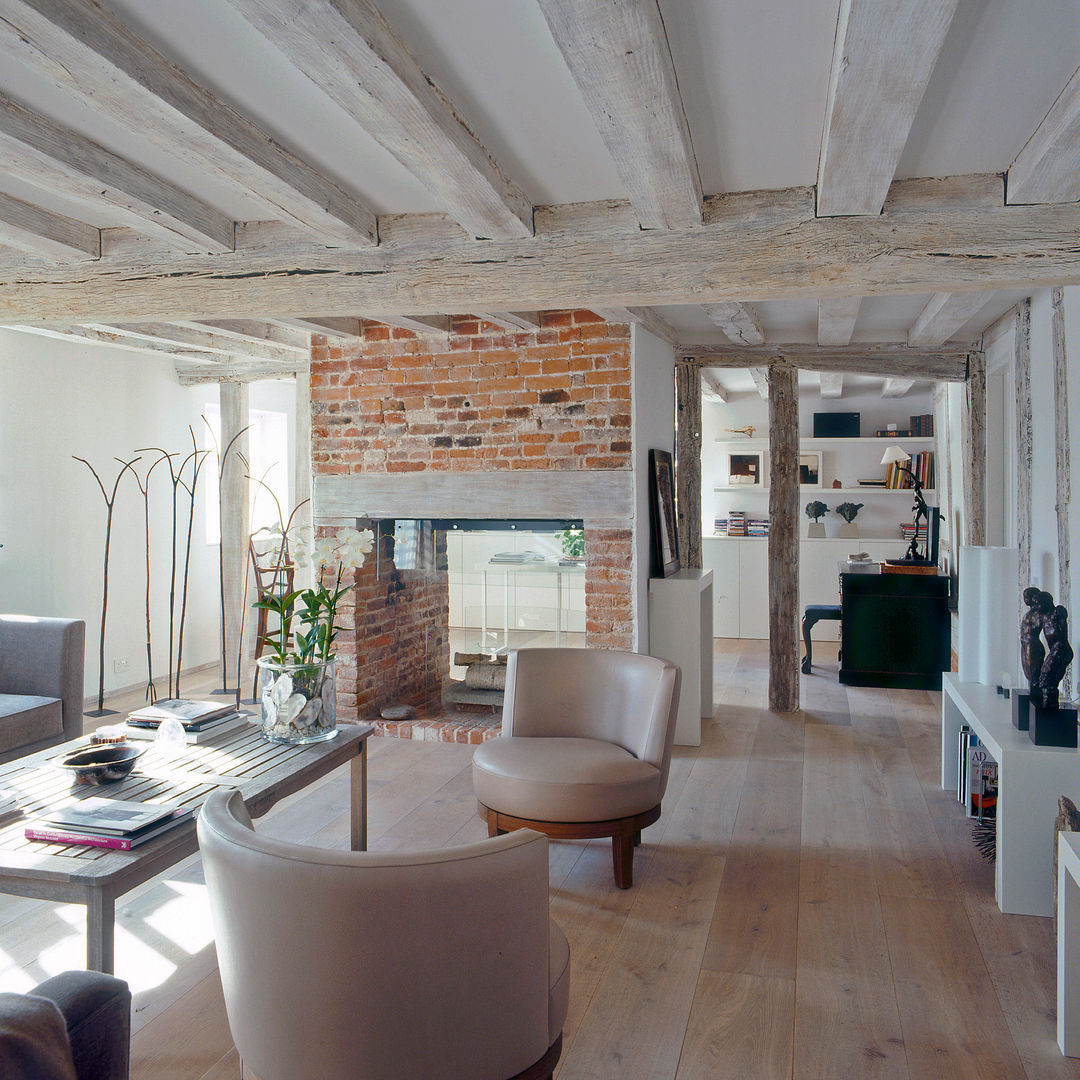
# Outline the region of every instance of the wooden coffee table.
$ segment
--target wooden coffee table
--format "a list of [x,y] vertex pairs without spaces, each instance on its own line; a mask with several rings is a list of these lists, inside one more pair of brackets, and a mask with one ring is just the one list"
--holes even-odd
[[72,786],[69,775],[54,762],[89,741],[84,737],[0,766],[0,786],[15,791],[21,813],[0,820],[0,892],[63,903],[75,902],[87,905],[87,968],[112,974],[114,961],[114,908],[116,898],[198,851],[194,819],[130,851],[29,841],[24,838],[24,826],[66,800],[94,796],[189,805],[198,810],[210,792],[222,788],[238,788],[252,817],[262,816],[278,802],[347,762],[351,763],[350,785],[351,849],[367,849],[367,741],[374,730],[371,726],[341,725],[334,740],[297,747],[278,745],[264,740],[256,724],[224,733],[214,741],[185,747],[173,758],[164,757],[152,743],[137,761],[133,773],[120,782],[96,786]]

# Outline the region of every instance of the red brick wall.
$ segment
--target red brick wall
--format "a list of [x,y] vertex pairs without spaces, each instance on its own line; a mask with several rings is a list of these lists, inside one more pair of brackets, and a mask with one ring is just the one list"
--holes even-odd
[[[454,318],[449,336],[423,336],[370,321],[363,325],[363,341],[350,346],[314,339],[311,372],[313,465],[316,475],[370,472],[631,469],[629,327],[607,323],[588,311],[546,312],[538,331],[510,333],[471,317]],[[448,620],[446,590],[416,573],[386,569],[376,582],[374,554],[358,575],[356,667],[343,658],[339,665],[339,707],[346,718],[353,705],[362,717],[391,700],[405,686],[404,675],[440,678],[418,655],[437,617],[444,630]],[[586,521],[586,633],[589,646],[631,648],[633,639],[631,521],[623,528],[597,528],[589,523],[589,506],[578,514]],[[339,637],[339,656],[350,649],[347,636]]]

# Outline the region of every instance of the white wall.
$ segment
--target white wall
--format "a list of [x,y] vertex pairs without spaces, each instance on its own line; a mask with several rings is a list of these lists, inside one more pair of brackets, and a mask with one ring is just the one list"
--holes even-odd
[[635,502],[635,562],[634,569],[635,621],[635,650],[648,653],[648,583],[650,564],[651,529],[649,511],[649,485],[648,450],[659,449],[674,454],[674,352],[673,347],[637,325],[633,323],[631,341],[631,375],[633,454]]
[[[92,462],[110,493],[120,465],[115,459],[135,458],[137,448],[156,446],[185,455],[191,450],[190,424],[202,448],[210,444],[200,414],[217,396],[216,386],[180,387],[170,360],[94,345],[78,345],[0,329],[0,544],[0,611],[81,618],[87,623],[86,685],[88,710],[97,694],[103,551],[106,519],[105,499],[90,472],[73,454]],[[146,675],[144,502],[130,473],[120,482],[113,518],[105,663],[105,690],[144,683]],[[201,497],[196,498],[183,657],[185,669],[218,659],[218,548],[205,543]],[[168,664],[168,619],[172,489],[166,465],[158,466],[151,479],[151,599],[155,678],[160,693]],[[288,410],[292,430],[293,394],[291,383],[253,386],[251,406]],[[187,496],[181,491],[180,529],[186,537]],[[150,452],[137,465],[141,478],[157,455]],[[178,566],[176,606],[179,610],[183,563]],[[127,669],[114,671],[116,659],[127,659]]]

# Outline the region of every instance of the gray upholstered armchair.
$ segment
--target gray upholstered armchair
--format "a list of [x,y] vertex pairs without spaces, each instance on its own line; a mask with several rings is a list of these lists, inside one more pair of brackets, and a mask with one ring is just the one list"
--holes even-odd
[[0,993],[0,1075],[6,1080],[129,1080],[131,992],[124,981],[98,972],[70,971],[44,981],[29,994]]
[[533,831],[434,851],[403,853],[350,852],[308,847],[256,834],[239,792],[212,792],[199,814],[198,833],[230,1030],[244,1065],[263,1080],[405,1080],[434,1077],[444,1080],[539,1080],[550,1077],[559,1057],[568,998],[569,950],[565,936],[549,917],[547,839]]
[[525,648],[509,653],[501,737],[480,744],[473,757],[473,785],[490,835],[527,826],[557,839],[612,837],[614,879],[619,889],[632,886],[633,851],[642,829],[659,818],[668,777],[681,682],[681,669],[668,661],[626,651],[580,648]]
[[85,622],[78,620],[0,614],[0,764],[82,735],[83,725]]

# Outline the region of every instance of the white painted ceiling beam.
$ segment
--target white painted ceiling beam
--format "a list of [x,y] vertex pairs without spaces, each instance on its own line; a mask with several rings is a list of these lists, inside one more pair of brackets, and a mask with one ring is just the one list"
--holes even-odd
[[7,96],[0,93],[0,157],[5,172],[90,208],[91,215],[103,203],[120,212],[130,227],[146,235],[156,237],[183,252],[195,246],[204,251],[221,252],[233,250],[235,237],[234,222],[193,196],[75,132],[29,110]]
[[25,66],[61,91],[74,95],[164,151],[198,162],[215,178],[241,190],[264,206],[267,214],[328,240],[355,245],[374,244],[377,236],[375,214],[314,169],[281,147],[272,137],[175,66],[95,0],[0,0],[0,54]]
[[817,211],[820,216],[877,215],[881,210],[917,111],[955,11],[958,0],[841,0],[817,178]]
[[702,395],[703,399],[709,401],[717,403],[726,403],[728,399],[728,393],[724,386],[707,372],[702,369],[701,376],[701,381]]
[[297,366],[290,368],[285,366],[246,364],[223,366],[212,369],[203,368],[179,362],[174,366],[181,386],[191,386],[225,382],[249,383],[256,381],[293,379],[305,368]]
[[218,365],[228,359],[219,353],[206,353],[163,342],[133,339],[127,336],[96,327],[61,323],[15,325],[5,328],[53,339],[108,347],[127,352],[136,352],[145,355],[167,355],[174,358],[182,358],[193,365]]
[[378,10],[367,0],[308,0],[301,6],[293,0],[229,0],[236,9],[388,151],[433,195],[440,206],[475,237],[508,238],[532,235],[532,205],[525,195],[503,174],[488,151],[463,122],[457,109],[421,69]]
[[371,316],[372,321],[377,321],[387,325],[411,331],[420,335],[448,334],[450,330],[450,317],[443,315],[421,316],[389,315]]
[[940,292],[932,296],[909,330],[908,344],[912,346],[938,346],[947,341],[990,300],[990,294],[979,292]]
[[765,333],[759,316],[753,308],[743,303],[722,303],[720,304],[704,304],[700,307],[706,315],[732,342],[757,346],[765,342]]
[[187,326],[196,330],[211,330],[222,337],[230,337],[259,344],[268,342],[293,351],[299,356],[310,356],[310,333],[304,330],[282,325],[273,320],[233,319],[197,321],[169,320],[178,326]]
[[500,311],[498,312],[479,312],[475,313],[479,319],[486,321],[510,331],[534,331],[541,328],[541,313],[537,311],[525,312]]
[[313,318],[309,319],[291,318],[270,320],[273,325],[322,335],[328,338],[350,341],[355,341],[362,337],[361,321],[357,318],[338,317],[340,318]]
[[0,244],[49,259],[65,260],[88,257],[95,260],[100,257],[101,245],[100,230],[87,224],[43,209],[0,192]]
[[823,372],[819,374],[819,382],[820,396],[823,398],[838,398],[842,397],[843,391],[843,378],[844,376],[842,372]]
[[767,400],[769,395],[768,384],[768,377],[767,368],[763,367],[751,367],[748,371],[761,398]]
[[824,346],[846,345],[850,343],[856,324],[862,297],[838,297],[818,300],[818,331],[817,336],[818,344]]
[[253,357],[263,361],[293,363],[298,359],[296,350],[267,341],[255,342],[249,339],[226,337],[207,327],[193,328],[191,324],[158,322],[125,324],[91,325],[106,331],[138,340],[156,341],[198,350],[207,353],[216,353],[229,357]]
[[662,15],[656,0],[621,0],[617,3],[576,0],[539,0],[540,8],[606,146],[643,229],[679,228],[701,224],[703,209],[699,174]]
[[1007,172],[1007,200],[1010,204],[1067,202],[1080,200],[1080,67],[1073,74],[1047,114],[1019,154]]
[[906,395],[914,384],[914,379],[897,378],[892,377],[885,379],[882,385],[881,394],[882,397],[900,397]]

